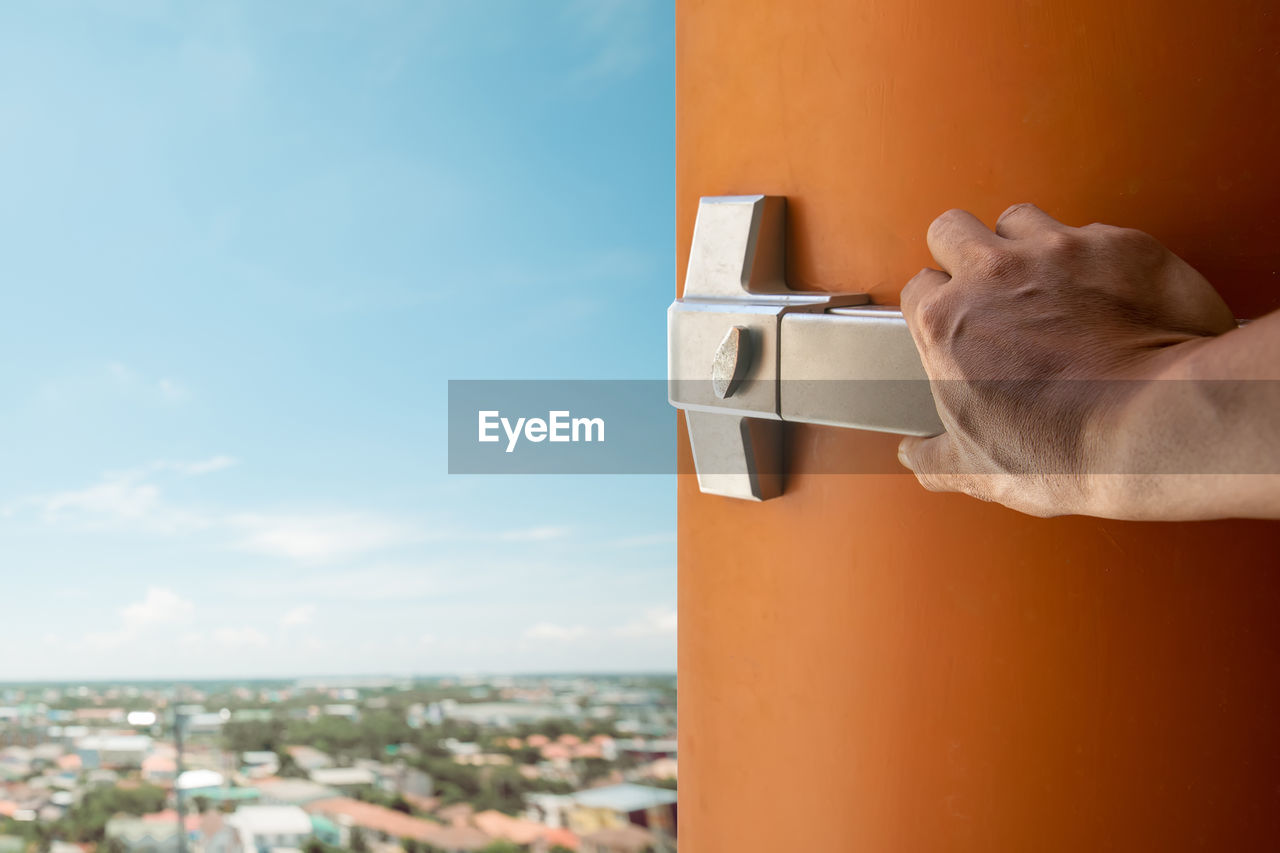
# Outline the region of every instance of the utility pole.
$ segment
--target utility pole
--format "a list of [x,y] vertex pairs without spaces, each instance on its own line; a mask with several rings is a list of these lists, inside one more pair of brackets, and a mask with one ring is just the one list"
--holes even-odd
[[180,705],[175,701],[173,712],[175,748],[175,776],[174,780],[175,802],[175,810],[177,815],[178,831],[178,853],[188,853],[187,837],[185,827],[183,792],[181,785],[181,778],[184,770],[182,729],[183,719]]

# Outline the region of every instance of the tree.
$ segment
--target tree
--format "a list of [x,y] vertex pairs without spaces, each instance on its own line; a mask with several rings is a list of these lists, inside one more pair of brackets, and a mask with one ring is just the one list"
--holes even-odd
[[343,849],[341,848],[326,844],[313,836],[305,842],[302,849],[306,853],[344,853]]
[[277,750],[277,754],[279,763],[277,775],[282,778],[309,778],[309,774],[299,766],[293,756],[286,750],[282,748]]
[[478,853],[522,853],[522,849],[519,845],[507,840],[497,840],[481,849]]
[[267,721],[259,720],[242,720],[227,722],[223,727],[222,734],[224,746],[227,750],[239,753],[249,751],[275,751],[280,742],[284,727],[281,722],[274,720]]
[[115,814],[141,815],[159,811],[166,802],[167,792],[159,787],[148,785],[141,785],[132,789],[109,787],[92,789],[71,809],[60,823],[59,831],[68,841],[97,843],[104,839],[106,822]]
[[363,831],[358,826],[351,829],[350,840],[350,848],[353,853],[370,853],[370,848]]

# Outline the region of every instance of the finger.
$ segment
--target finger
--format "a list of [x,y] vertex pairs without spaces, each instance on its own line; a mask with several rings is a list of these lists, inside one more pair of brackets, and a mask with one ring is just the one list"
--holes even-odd
[[948,434],[944,433],[930,438],[906,437],[900,442],[898,454],[900,462],[914,473],[923,487],[931,491],[940,492],[961,491],[962,476],[959,472],[959,464]]
[[1000,238],[972,214],[961,209],[953,209],[945,212],[932,222],[927,233],[927,241],[931,254],[942,269],[952,276],[959,275],[967,258],[973,257],[977,248],[982,254],[999,249]]
[[945,272],[927,267],[921,270],[904,285],[900,295],[900,308],[909,325],[914,319],[917,307],[921,301],[951,280]]
[[1047,230],[1061,230],[1069,227],[1055,219],[1033,204],[1029,203],[1019,203],[1008,207],[997,220],[995,234],[1008,239],[1023,239]]

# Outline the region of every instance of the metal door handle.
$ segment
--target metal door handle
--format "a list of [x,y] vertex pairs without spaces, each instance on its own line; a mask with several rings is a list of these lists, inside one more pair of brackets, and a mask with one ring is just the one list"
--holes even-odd
[[775,196],[703,197],[697,216],[683,294],[668,311],[668,375],[670,404],[685,411],[700,488],[702,492],[761,501],[781,494],[782,425],[785,420],[904,434],[931,435],[942,431],[923,366],[900,310],[870,305],[866,293],[793,292],[785,283],[785,198]]

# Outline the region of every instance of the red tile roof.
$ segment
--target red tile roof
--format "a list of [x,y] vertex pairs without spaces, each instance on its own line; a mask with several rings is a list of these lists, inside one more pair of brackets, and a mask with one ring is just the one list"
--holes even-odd
[[580,840],[578,836],[569,829],[561,828],[548,828],[544,837],[549,845],[554,846],[558,845],[575,851],[579,849],[580,845]]
[[[176,824],[177,820],[177,812],[171,808],[158,812],[141,815],[140,819],[145,823]],[[200,829],[201,821],[201,815],[188,811],[184,816],[184,825],[189,833]]]
[[434,830],[432,837],[428,841],[432,845],[450,850],[478,851],[488,846],[493,842],[493,838],[477,828],[468,826],[448,826]]
[[655,840],[653,835],[645,829],[629,824],[622,827],[604,829],[582,836],[582,840],[611,851],[631,853],[638,853],[652,846]]
[[549,827],[533,821],[512,817],[495,810],[488,810],[474,815],[472,819],[475,825],[489,836],[508,840],[520,845],[529,845],[544,836]]
[[339,797],[314,801],[302,807],[309,813],[334,817],[348,817],[354,825],[398,838],[407,838],[434,844],[433,838],[440,827],[433,821],[414,817],[395,810],[349,798]]

